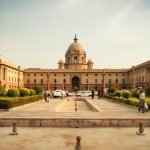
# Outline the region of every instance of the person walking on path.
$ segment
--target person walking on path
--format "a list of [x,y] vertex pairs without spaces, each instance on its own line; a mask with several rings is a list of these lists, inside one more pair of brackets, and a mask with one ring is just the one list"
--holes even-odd
[[47,92],[45,90],[44,95],[45,102],[47,102]]
[[101,90],[98,90],[98,99],[102,98],[101,97]]
[[141,109],[143,114],[145,111],[145,93],[143,89],[141,89],[138,91],[139,97],[139,106],[138,110],[140,113]]
[[92,99],[94,99],[94,90],[92,90]]

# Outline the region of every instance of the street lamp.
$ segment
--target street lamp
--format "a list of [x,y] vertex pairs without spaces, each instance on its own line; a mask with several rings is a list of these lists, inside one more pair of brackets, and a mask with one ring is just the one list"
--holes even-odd
[[103,70],[102,77],[102,82],[103,80],[102,85],[102,96],[105,96],[105,77],[106,73],[105,75],[105,70]]
[[47,90],[49,90],[49,71],[47,74]]

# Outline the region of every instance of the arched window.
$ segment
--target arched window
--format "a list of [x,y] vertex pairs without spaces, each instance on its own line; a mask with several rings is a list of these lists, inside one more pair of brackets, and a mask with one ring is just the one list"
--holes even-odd
[[64,79],[63,82],[66,83],[66,79]]
[[82,57],[82,63],[84,63],[84,57]]
[[77,63],[77,56],[74,56],[74,63]]
[[57,81],[58,80],[54,79],[54,83],[57,83]]
[[68,57],[68,62],[70,62],[70,57]]

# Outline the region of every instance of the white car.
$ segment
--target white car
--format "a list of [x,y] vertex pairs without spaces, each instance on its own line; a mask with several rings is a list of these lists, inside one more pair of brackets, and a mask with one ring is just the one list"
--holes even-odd
[[53,94],[53,95],[54,98],[63,97],[61,96],[66,97],[66,92],[62,90],[55,90]]
[[78,91],[76,95],[78,97],[88,97],[92,95],[91,91]]

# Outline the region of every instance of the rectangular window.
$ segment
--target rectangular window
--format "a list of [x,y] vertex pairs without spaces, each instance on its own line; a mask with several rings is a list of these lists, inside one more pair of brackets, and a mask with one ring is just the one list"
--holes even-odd
[[118,79],[116,79],[116,83],[118,83]]
[[123,79],[123,84],[125,84],[125,79]]
[[95,79],[95,83],[97,83],[97,79]]
[[34,79],[34,83],[36,83],[36,79]]
[[144,76],[142,76],[142,81],[144,81]]
[[41,79],[41,84],[43,84],[43,79]]
[[88,83],[88,79],[86,79],[86,83]]
[[28,78],[27,83],[30,83],[30,80]]
[[109,84],[111,84],[111,79],[109,79]]

